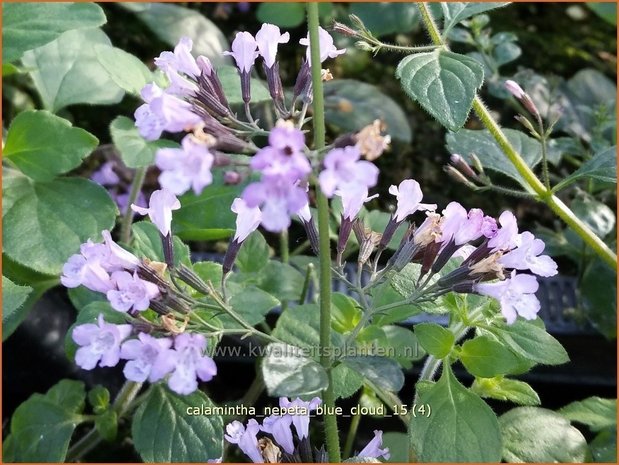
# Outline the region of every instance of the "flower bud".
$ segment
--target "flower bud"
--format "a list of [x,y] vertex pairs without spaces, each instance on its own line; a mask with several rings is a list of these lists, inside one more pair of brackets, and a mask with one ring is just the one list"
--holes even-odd
[[192,270],[185,265],[181,264],[179,268],[176,270],[179,278],[188,285],[195,290],[204,295],[208,295],[210,292],[208,285]]
[[369,52],[374,52],[374,48],[372,45],[365,41],[357,41],[355,44],[355,46],[361,50]]
[[531,132],[533,135],[537,135],[537,131],[534,128],[531,122],[525,117],[521,115],[517,115],[516,114],[515,119]]
[[369,259],[380,240],[382,235],[373,231],[370,229],[365,227],[361,220],[357,219],[352,227],[360,247],[358,258],[358,263],[365,264]]
[[450,178],[459,183],[461,183],[472,189],[476,189],[478,187],[471,182],[457,169],[450,165],[444,166],[444,170]]
[[241,175],[238,172],[234,171],[225,171],[223,179],[225,184],[228,185],[236,185],[240,183],[242,179]]
[[338,22],[334,22],[332,29],[333,32],[336,32],[349,37],[358,37],[358,32],[346,25]]
[[450,158],[452,165],[466,177],[472,179],[476,179],[477,175],[466,161],[458,154],[452,154]]

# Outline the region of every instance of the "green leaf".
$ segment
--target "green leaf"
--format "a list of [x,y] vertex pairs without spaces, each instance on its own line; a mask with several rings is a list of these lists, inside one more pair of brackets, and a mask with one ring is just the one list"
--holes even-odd
[[373,356],[352,356],[342,358],[341,361],[344,365],[360,374],[365,378],[373,385],[381,389],[394,392],[398,392],[404,386],[404,376],[398,363],[391,359],[385,357]]
[[106,17],[101,7],[94,3],[8,3],[3,7],[2,18],[3,29],[2,34],[3,44],[2,61],[6,63],[20,58],[24,52],[44,45],[54,40],[64,32],[74,29],[91,28],[100,26],[106,23]]
[[522,54],[522,50],[519,46],[512,42],[504,42],[497,45],[494,49],[492,53],[497,65],[500,66],[515,60]]
[[145,85],[154,81],[154,75],[145,64],[140,61],[137,57],[118,48],[104,45],[96,45],[94,48],[97,60],[117,86],[133,96],[139,97],[142,89]]
[[386,462],[393,463],[409,463],[408,450],[408,441],[406,433],[398,432],[385,432],[382,437],[382,447],[386,447],[389,448],[390,456]]
[[520,405],[535,406],[541,403],[539,396],[530,385],[522,381],[504,378],[499,376],[494,378],[476,378],[470,389],[480,396],[486,398],[490,398],[505,401],[510,401]]
[[263,235],[259,231],[255,231],[249,235],[242,244],[237,256],[236,265],[241,272],[257,272],[263,269],[269,261],[270,249]]
[[419,323],[414,328],[415,334],[419,343],[429,354],[441,359],[447,357],[453,348],[455,340],[454,334],[450,331],[435,323]]
[[258,273],[259,279],[256,285],[263,290],[277,297],[280,301],[289,300],[298,300],[304,283],[304,276],[295,268],[287,264],[272,260]]
[[518,360],[516,356],[502,344],[493,340],[486,336],[481,336],[465,341],[462,346],[459,355],[461,361],[469,373],[477,377],[489,378],[498,375],[510,373],[518,366]]
[[595,259],[592,263],[587,266],[583,275],[580,288],[583,298],[586,310],[586,316],[596,328],[600,332],[610,339],[616,338],[617,294],[617,276],[615,271],[599,259]]
[[17,408],[11,420],[10,435],[10,454],[15,462],[60,462],[64,461],[68,448],[69,442],[75,428],[82,420],[79,414],[84,405],[85,397],[84,383],[75,381],[63,380],[48,391],[46,395],[34,394]]
[[550,365],[557,365],[565,363],[569,361],[569,357],[567,353],[560,343],[543,329],[532,323],[526,322],[518,319],[514,324],[497,327],[492,327],[488,329],[514,352],[519,355],[541,364]]
[[616,219],[614,211],[603,203],[598,201],[591,197],[576,198],[571,204],[570,207],[574,214],[590,228],[591,228],[596,235],[602,238],[612,232],[616,223]]
[[334,394],[336,398],[349,398],[359,390],[363,385],[363,377],[355,371],[342,364],[338,364],[332,371],[332,378]]
[[152,30],[157,37],[171,46],[175,46],[182,36],[187,36],[193,40],[193,47],[192,52],[193,56],[203,55],[210,59],[216,67],[225,62],[221,52],[229,49],[229,45],[224,35],[214,23],[195,10],[172,4],[156,3],[144,4],[140,11],[136,11],[136,16]]
[[118,417],[116,411],[112,410],[109,410],[95,417],[95,427],[97,432],[102,436],[105,441],[111,442],[115,440],[117,435],[118,425]]
[[[280,306],[280,301],[273,296],[262,290],[255,287],[251,286],[236,294],[230,298],[230,305],[245,321],[253,326],[263,321],[267,313],[274,308]],[[222,315],[220,318],[226,327],[239,327],[239,324],[235,322],[227,315]]]
[[18,285],[14,283],[9,279],[3,275],[2,278],[2,314],[3,336],[5,332],[12,333],[23,319],[24,308],[24,304],[33,291],[32,287]]
[[450,29],[462,21],[473,16],[475,16],[487,11],[506,6],[510,2],[488,2],[480,3],[472,2],[468,3],[454,2],[442,2],[441,5],[443,12],[444,21],[442,34],[445,38]]
[[114,119],[110,125],[110,132],[113,143],[119,151],[124,164],[130,168],[147,167],[154,163],[157,150],[161,148],[179,148],[178,144],[174,142],[162,139],[154,141],[146,141],[139,133],[134,121],[124,116],[119,116]]
[[342,293],[334,292],[331,297],[332,303],[331,309],[332,321],[332,327],[337,331],[341,333],[352,331],[361,319],[362,313],[356,301],[353,299]]
[[379,37],[396,33],[407,33],[412,31],[418,27],[420,20],[418,9],[414,3],[358,3],[354,2],[349,4],[349,12],[359,17],[367,29],[370,30],[375,37]]
[[118,103],[122,98],[124,93],[114,82],[106,71],[97,60],[95,49],[97,45],[111,46],[110,41],[106,34],[99,29],[85,29],[66,32],[54,41],[37,49],[26,52],[21,60],[25,67],[36,69],[31,72],[31,76],[40,95],[45,109],[55,112],[69,105],[76,104],[111,104]]
[[283,28],[292,28],[301,25],[305,20],[305,6],[301,3],[260,3],[256,11],[256,18],[262,23],[271,23]]
[[82,309],[91,303],[96,302],[101,302],[107,300],[106,296],[102,293],[94,291],[80,285],[79,287],[68,289],[67,292],[70,300],[73,305],[78,311]]
[[594,461],[600,463],[617,463],[617,432],[615,427],[613,429],[602,431],[593,439],[589,445]]
[[[523,186],[527,186],[525,181],[507,158],[493,137],[488,130],[475,130],[463,129],[455,133],[447,133],[446,138],[447,149],[453,154],[460,154],[467,162],[472,163],[470,154],[475,154],[481,162],[483,167],[503,174],[517,181]],[[541,147],[539,142],[520,131],[509,129],[503,129],[508,141],[521,156],[529,167],[534,168],[541,160]]]
[[93,411],[97,414],[102,413],[107,410],[110,404],[110,394],[108,390],[104,387],[99,384],[89,391],[87,396],[89,404],[93,407]]
[[187,413],[196,407],[213,408],[215,404],[200,390],[189,395],[183,396],[173,393],[161,385],[153,385],[147,397],[137,410],[132,423],[132,435],[135,447],[144,462],[204,462],[221,458],[223,454],[223,420],[219,414],[204,415]]
[[[402,321],[410,317],[421,313],[423,308],[419,305],[404,304],[380,313],[374,317],[373,322],[378,325],[384,325]],[[394,289],[390,282],[386,282],[372,288],[373,305],[377,308],[381,306],[394,304],[403,301],[401,294]]]
[[79,178],[56,179],[55,181],[36,183],[21,175],[3,179],[3,194],[14,189],[18,192],[3,209],[3,242],[4,252],[13,260],[36,271],[57,276],[68,258],[79,250],[79,246],[87,240],[99,238],[101,230],[113,228],[117,212],[117,208],[104,188],[90,181]]
[[453,374],[450,367],[446,365],[438,382],[418,392],[417,405],[429,405],[431,410],[428,416],[411,417],[409,436],[416,461],[422,462],[499,462],[501,457],[501,439],[497,417],[487,404],[476,395],[460,384]]
[[617,147],[613,146],[595,155],[583,164],[573,173],[564,179],[553,188],[555,192],[583,178],[591,178],[610,183],[617,184]]
[[84,130],[73,126],[70,122],[46,111],[26,111],[19,114],[12,122],[7,135],[3,155],[10,160],[26,175],[38,181],[49,181],[59,174],[65,173],[79,166],[84,158],[92,152],[98,145],[98,139],[91,134]]
[[262,362],[262,371],[269,396],[284,396],[295,397],[315,394],[325,389],[328,384],[327,374],[322,366],[312,359],[302,355],[305,351],[289,345],[280,343],[271,343],[266,348],[267,353]]
[[[162,241],[160,232],[153,223],[146,221],[140,221],[132,225],[134,253],[141,257],[145,257],[151,260],[161,262],[165,262]],[[191,266],[189,247],[182,242],[177,236],[173,236],[173,247],[174,263],[177,265],[181,263]]]
[[597,15],[605,21],[612,25],[617,26],[617,5],[613,3],[607,3],[587,2],[586,6],[593,11]]
[[345,132],[357,132],[377,119],[381,120],[386,126],[385,133],[402,142],[410,143],[412,139],[411,129],[406,115],[398,104],[392,99],[383,93],[376,87],[360,81],[348,79],[327,81],[324,86],[325,100],[325,118],[327,123],[336,127]]
[[503,439],[503,459],[508,462],[584,462],[587,455],[587,445],[585,439],[579,430],[570,425],[569,421],[557,413],[546,409],[535,407],[518,407],[502,415],[499,419],[501,432]]
[[421,348],[416,336],[411,330],[399,326],[391,325],[381,327],[384,332],[386,337],[386,343],[379,342],[378,345],[384,348],[388,354],[393,353],[393,355],[386,355],[396,361],[404,368],[409,370],[412,366],[414,361],[419,360],[425,355],[425,351]]
[[[416,292],[421,269],[421,265],[417,263],[409,263],[399,272],[393,274],[391,278],[391,286],[401,297],[408,298]],[[416,303],[411,306],[415,309],[413,314],[423,311],[428,313],[437,314],[446,313],[449,311],[443,304],[443,298],[441,297],[431,302]],[[379,295],[379,300],[387,302],[379,304],[383,305],[391,300],[394,296],[388,292],[384,292],[384,295]],[[439,273],[433,275],[428,284],[432,286],[440,277]],[[397,307],[398,310],[397,315],[411,310],[408,310]],[[404,299],[396,298],[394,303]],[[400,321],[394,319],[390,318],[391,321]]]
[[[318,360],[319,356],[317,348],[320,346],[320,310],[318,304],[307,304],[290,307],[284,311],[278,319],[272,335],[288,344],[308,349],[313,349],[312,357]],[[332,330],[331,335],[331,344],[336,347],[340,347],[342,340],[342,336],[338,333]]]
[[401,80],[401,84],[406,93],[444,126],[453,131],[460,129],[466,121],[477,91],[482,86],[484,75],[482,66],[473,58],[440,49],[436,51],[411,55],[403,59],[398,66],[396,72],[396,77]]
[[[217,69],[218,76],[221,82],[224,93],[230,105],[239,105],[243,103],[240,80],[237,69],[231,66],[222,66]],[[271,99],[269,92],[262,81],[253,77],[251,80],[251,99],[252,103],[268,101]]]
[[599,431],[605,428],[616,426],[617,422],[617,399],[606,399],[598,397],[590,397],[582,401],[573,402],[557,411],[570,421],[584,424],[590,427],[594,431]]

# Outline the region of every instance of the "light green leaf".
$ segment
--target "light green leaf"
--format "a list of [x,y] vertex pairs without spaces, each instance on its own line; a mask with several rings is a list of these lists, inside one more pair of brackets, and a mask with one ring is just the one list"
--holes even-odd
[[162,139],[154,141],[146,141],[139,133],[134,121],[124,116],[119,116],[114,119],[110,125],[110,132],[113,142],[118,150],[125,165],[130,168],[134,168],[150,166],[154,163],[157,150],[161,148],[179,148],[178,144],[172,141]]
[[20,58],[24,52],[44,45],[54,40],[64,32],[74,29],[91,28],[100,26],[106,23],[105,15],[101,7],[94,3],[50,3],[46,2],[34,3],[20,3],[16,2],[5,4],[2,13],[2,20],[3,28],[2,32],[3,46],[2,61],[6,63]]
[[383,447],[389,448],[390,456],[386,462],[395,463],[409,463],[408,444],[406,433],[398,432],[385,432],[382,437],[383,441],[382,440]]
[[5,157],[13,162],[24,174],[38,181],[47,181],[53,179],[56,175],[65,173],[80,165],[81,161],[97,147],[98,139],[83,129],[75,127],[68,121],[45,111],[26,111],[21,113],[13,120],[9,129],[3,153]]
[[269,395],[274,397],[281,396],[295,397],[315,394],[325,389],[328,384],[327,374],[322,366],[314,360],[303,355],[304,351],[297,347],[279,343],[271,343],[266,348],[267,354],[262,362],[262,372]]
[[334,394],[336,398],[349,398],[359,390],[363,385],[363,377],[355,371],[342,364],[338,364],[332,371],[332,377]]
[[161,385],[153,385],[147,397],[137,410],[132,423],[132,434],[134,445],[144,462],[204,462],[221,458],[223,454],[223,421],[220,415],[215,414],[205,415],[187,413],[194,407],[214,408],[214,403],[200,390],[188,395],[177,395]]
[[574,428],[563,416],[550,410],[536,407],[518,407],[502,415],[499,419],[501,432],[503,440],[503,459],[508,462],[584,462],[587,455],[587,444],[585,439],[578,429]]
[[55,112],[69,105],[82,103],[93,104],[111,104],[118,103],[122,98],[124,93],[114,82],[96,58],[95,45],[111,45],[110,41],[106,34],[99,29],[85,29],[66,32],[54,41],[37,49],[26,52],[22,59],[24,66],[35,69],[31,73],[32,78],[39,93],[46,109]]
[[[304,304],[306,305],[292,306],[284,311],[278,319],[273,334],[277,338],[291,345],[314,350],[310,355],[318,361],[319,356],[317,348],[320,346],[320,310],[318,304]],[[332,330],[331,335],[331,342],[333,346],[339,347],[342,341],[342,336],[338,333]]]
[[10,335],[23,319],[24,308],[24,304],[33,291],[32,287],[18,285],[14,283],[9,279],[3,275],[2,278],[2,315],[3,335],[8,332]]
[[441,5],[443,12],[444,22],[442,34],[445,38],[450,29],[462,21],[473,16],[478,15],[484,12],[509,5],[509,2],[486,2],[482,3],[476,2],[465,3],[457,2],[442,2]]
[[325,100],[325,118],[327,123],[347,132],[357,132],[377,119],[381,120],[386,126],[385,133],[390,135],[394,139],[409,143],[412,139],[411,129],[406,115],[398,104],[392,99],[383,93],[376,87],[363,82],[349,79],[327,81],[324,86]]
[[362,3],[352,2],[349,7],[349,12],[359,17],[367,29],[370,30],[375,37],[379,37],[396,33],[408,33],[419,27],[420,17],[418,9],[414,3]]
[[[519,182],[522,186],[528,186],[524,180],[503,152],[492,135],[486,130],[475,130],[463,129],[455,133],[447,133],[446,138],[447,149],[453,154],[460,154],[467,162],[472,163],[470,154],[475,154],[485,168],[504,174]],[[521,156],[529,167],[534,168],[541,160],[541,147],[539,142],[520,131],[509,129],[503,129],[508,141]]]
[[[161,236],[159,231],[153,223],[146,221],[141,221],[132,224],[133,238],[133,244],[134,253],[140,257],[144,257],[154,261],[163,262],[165,261]],[[172,243],[173,247],[174,263],[178,265],[180,263],[191,266],[189,247],[180,240],[177,236],[173,236]]]
[[554,187],[555,192],[583,178],[591,178],[610,183],[617,184],[617,147],[613,146],[595,155],[584,163],[574,172]]
[[186,36],[193,40],[193,48],[192,52],[193,56],[203,55],[210,59],[214,65],[218,66],[225,62],[221,52],[229,49],[229,45],[224,35],[214,23],[195,10],[172,4],[158,3],[145,4],[141,10],[135,12],[137,17],[142,21],[163,41],[173,47],[177,44],[181,37]]
[[290,28],[298,26],[305,21],[305,6],[301,3],[267,3],[260,3],[256,11],[256,18],[262,23],[271,23],[283,28]]
[[438,358],[444,358],[448,356],[452,349],[456,338],[452,332],[435,323],[421,323],[414,326],[415,334],[419,343],[427,352]]
[[518,358],[508,349],[502,344],[493,340],[486,336],[480,336],[464,342],[459,353],[460,360],[469,373],[477,377],[489,378],[498,375],[510,373],[518,366]]
[[[251,286],[237,293],[230,298],[230,305],[246,322],[253,326],[263,321],[267,313],[274,308],[280,306],[280,301],[273,296],[262,290]],[[239,325],[226,315],[222,315],[220,318],[225,327],[239,327]]]
[[448,365],[443,368],[443,373],[438,382],[419,391],[417,405],[429,405],[431,410],[428,416],[411,416],[409,431],[410,442],[417,462],[499,462],[501,457],[501,439],[497,417],[487,404],[476,395],[459,383]]
[[331,308],[332,322],[332,327],[337,331],[341,333],[352,331],[361,319],[362,313],[356,301],[353,299],[342,293],[334,292],[336,293],[332,293],[332,304]]
[[344,365],[360,374],[365,378],[373,385],[381,389],[394,392],[398,392],[404,386],[404,376],[398,363],[391,359],[385,357],[373,356],[351,356],[342,358],[341,361]]
[[616,219],[614,211],[603,203],[598,201],[588,196],[583,198],[577,198],[571,203],[570,207],[574,214],[590,228],[598,236],[602,238],[611,233],[615,227]]
[[118,209],[103,187],[82,178],[69,178],[39,183],[33,182],[24,176],[11,176],[10,182],[3,182],[3,193],[14,188],[17,192],[7,208],[3,209],[3,247],[6,254],[17,262],[39,272],[52,275],[59,274],[63,265],[70,256],[79,251],[79,246],[88,239],[98,239],[103,229],[113,229]]
[[146,65],[133,55],[121,49],[104,45],[96,45],[94,48],[98,62],[105,70],[113,81],[122,89],[132,95],[139,97],[141,89],[147,84],[153,82],[155,78],[153,74]]
[[535,406],[541,403],[539,396],[530,385],[522,381],[504,378],[499,376],[494,378],[476,378],[471,388],[471,390],[482,397],[495,399],[505,401],[510,401],[520,405],[526,405]]
[[236,259],[235,264],[241,272],[258,272],[266,266],[269,260],[270,249],[263,235],[258,231],[253,231],[245,240],[241,246]]
[[617,399],[606,399],[598,397],[590,397],[582,401],[573,402],[557,411],[570,421],[584,424],[590,427],[594,432],[617,425]]
[[411,55],[403,59],[398,66],[396,72],[396,77],[401,80],[401,84],[406,93],[442,124],[452,131],[456,131],[462,127],[466,121],[477,91],[482,86],[484,75],[482,66],[472,58],[444,50],[437,49],[436,51]]

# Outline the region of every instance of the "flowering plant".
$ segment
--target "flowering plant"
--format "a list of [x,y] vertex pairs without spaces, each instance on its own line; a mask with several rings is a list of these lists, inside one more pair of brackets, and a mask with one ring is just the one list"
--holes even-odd
[[[111,134],[133,171],[128,192],[120,194],[120,177],[113,163],[104,163],[91,179],[56,178],[76,166],[97,142],[91,135],[46,111],[24,112],[14,119],[7,137],[8,166],[4,176],[15,192],[7,197],[8,215],[17,216],[32,196],[74,196],[79,217],[50,227],[72,233],[59,252],[33,264],[37,273],[56,275],[80,310],[66,336],[66,352],[81,370],[120,367],[125,382],[112,402],[108,390],[66,380],[25,402],[15,413],[4,447],[4,456],[13,461],[80,460],[104,440],[113,441],[129,423],[134,448],[144,461],[220,462],[241,456],[254,462],[360,462],[389,460],[393,452],[381,429],[361,443],[355,439],[361,408],[395,415],[405,426],[405,457],[415,461],[535,461],[553,457],[566,437],[569,449],[562,458],[584,461],[588,446],[582,434],[567,420],[578,421],[579,406],[569,405],[563,415],[537,407],[541,399],[530,385],[514,378],[536,366],[568,363],[568,354],[539,319],[538,280],[556,275],[559,269],[540,238],[519,226],[516,215],[506,209],[496,218],[462,200],[439,204],[429,202],[421,179],[404,179],[388,188],[393,211],[376,215],[367,208],[376,197],[380,173],[374,161],[389,147],[390,135],[380,120],[326,142],[323,83],[333,78],[327,64],[346,52],[320,24],[317,3],[307,4],[308,34],[297,42],[308,50],[289,83],[280,71],[280,47],[292,46],[291,35],[266,22],[257,32],[239,31],[222,57],[232,57],[235,72],[196,52],[191,38],[184,36],[153,60],[158,71],[136,84],[114,77],[142,100],[130,119],[114,120]],[[420,2],[419,10],[434,44],[411,48],[396,70],[406,93],[454,133],[463,126],[472,107],[489,129],[525,183],[607,261],[617,260],[612,251],[551,192],[544,153],[542,183],[507,139],[476,95],[484,80],[484,68],[472,58],[449,51],[443,39],[458,22],[505,4],[442,4],[443,28],[439,31],[429,6]],[[257,353],[256,373],[250,389],[236,405],[217,404],[210,389],[220,376],[217,360],[238,346]],[[58,163],[34,165],[27,158],[31,121],[51,125],[73,144]],[[546,147],[545,123],[530,95],[510,79],[504,89],[524,106],[521,122]],[[448,170],[452,176],[477,187],[491,185],[477,156],[453,153]],[[351,26],[335,23],[333,31],[358,39],[360,49],[389,50],[353,15]],[[215,261],[191,252],[185,241],[229,239],[224,254]],[[360,401],[343,449],[340,444],[342,404],[358,393]],[[8,239],[9,258],[25,269],[33,255],[25,245],[16,246]],[[280,406],[268,415],[256,412],[252,404],[264,389]],[[290,257],[289,232],[297,226],[309,255]],[[32,292],[3,277],[3,285],[22,305]],[[156,165],[156,190],[141,196],[147,168]],[[418,362],[421,368],[413,390],[406,391],[404,372]],[[498,417],[487,401],[509,401],[520,406]],[[109,46],[95,48],[102,64],[124,55]],[[603,427],[617,425],[606,417],[612,401],[600,399],[593,405],[605,409]],[[269,240],[280,239],[280,258],[271,258]],[[117,237],[112,232],[118,207],[122,213]],[[102,186],[115,186],[116,206]],[[444,325],[418,318],[439,315]],[[542,451],[529,451],[541,436]],[[90,427],[74,434],[81,423]]]

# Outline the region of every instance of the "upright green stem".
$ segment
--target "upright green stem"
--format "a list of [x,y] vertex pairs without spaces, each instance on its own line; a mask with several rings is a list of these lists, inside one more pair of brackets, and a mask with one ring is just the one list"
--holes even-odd
[[362,415],[357,412],[352,418],[351,422],[344,446],[343,457],[350,458],[352,453],[352,449]]
[[[331,366],[332,362],[326,349],[330,345],[331,335],[331,288],[332,284],[331,271],[331,257],[329,227],[329,207],[327,198],[317,186],[318,230],[319,234],[320,286],[320,362],[327,372],[329,383],[323,394],[323,401],[327,411],[324,416],[326,444],[329,462],[336,463],[341,462],[340,446],[336,416],[332,412],[335,406],[335,397],[332,384]],[[312,81],[313,91],[313,113],[314,149],[319,150],[325,147],[325,135],[324,102],[319,43],[319,26],[318,3],[312,2],[307,4],[307,14],[310,43]]]
[[[537,196],[539,200],[547,204],[555,214],[559,217],[571,228],[608,264],[616,271],[617,267],[617,256],[608,246],[557,197],[553,195],[551,190],[542,183],[508,140],[500,127],[493,118],[479,97],[475,96],[473,103],[473,109],[480,120],[496,141],[499,146],[527,184]],[[423,2],[417,2],[424,23],[433,42],[437,45],[445,45],[438,28],[427,5]]]
[[146,175],[147,167],[136,168],[131,186],[128,200],[126,210],[123,216],[121,225],[120,236],[120,241],[126,244],[129,243],[131,236],[131,226],[134,212],[131,208],[131,204],[135,203],[143,184]]

